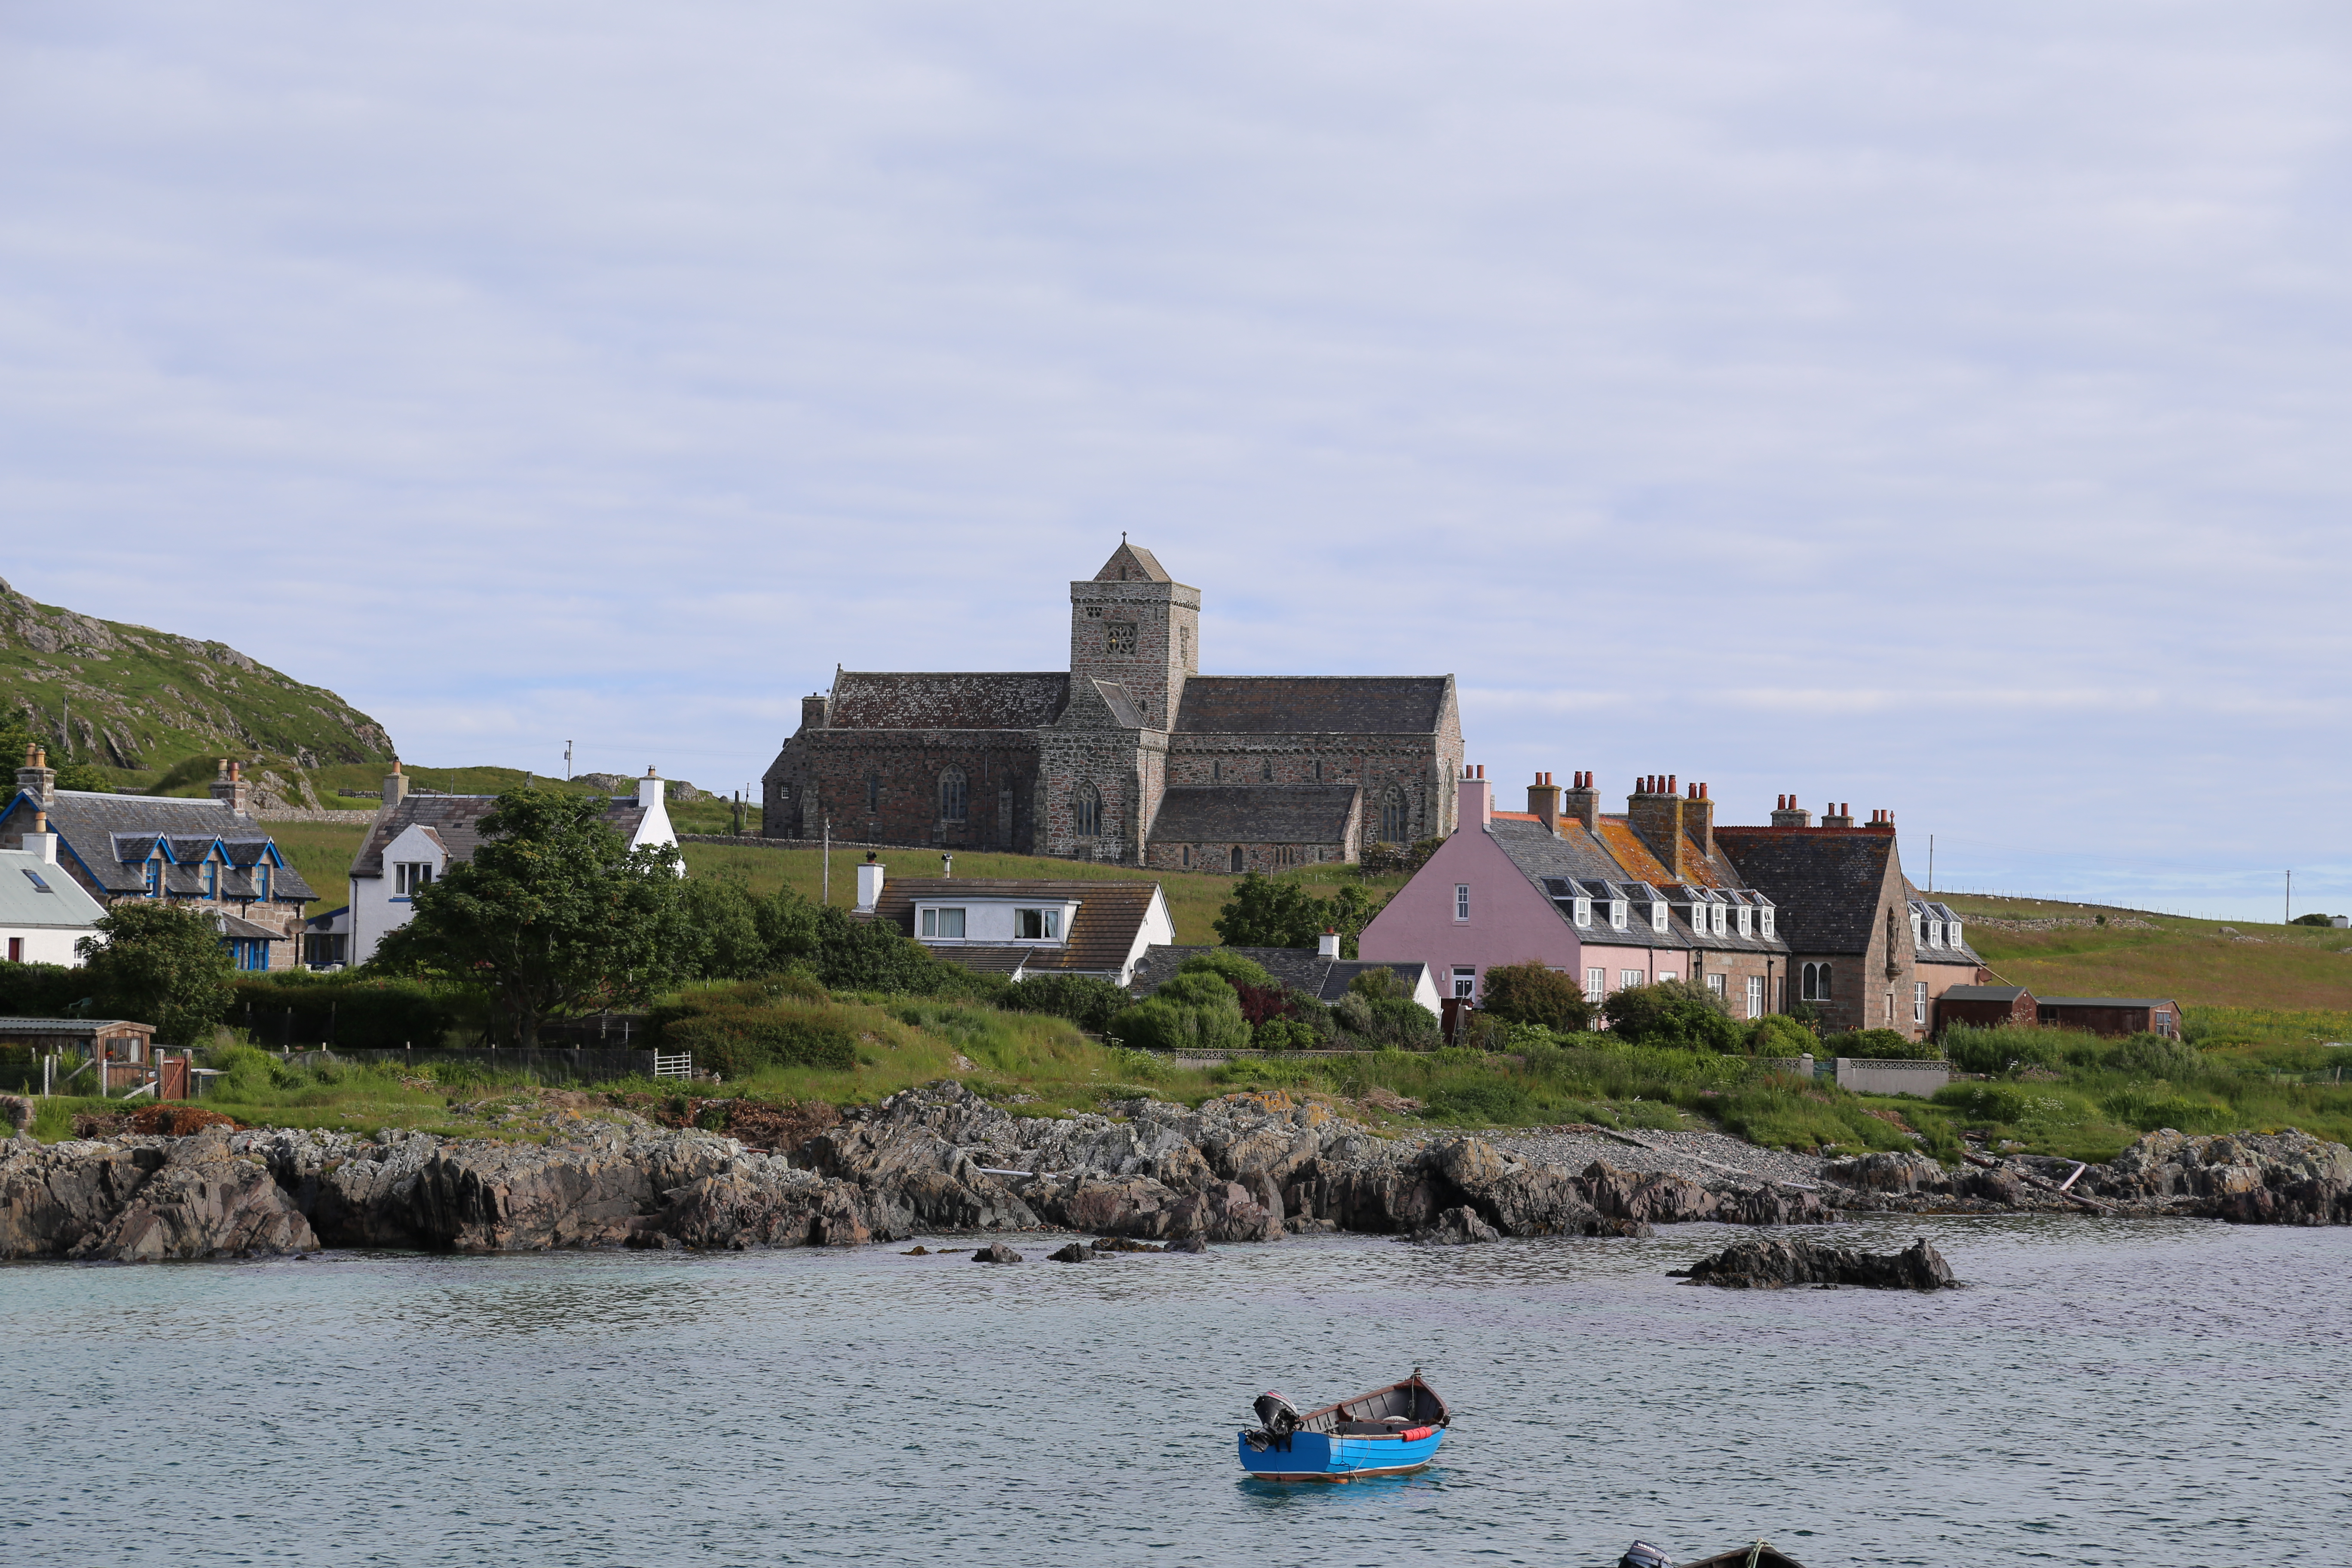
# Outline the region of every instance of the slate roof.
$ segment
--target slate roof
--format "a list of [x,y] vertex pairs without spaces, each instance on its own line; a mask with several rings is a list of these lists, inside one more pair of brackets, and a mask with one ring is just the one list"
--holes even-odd
[[1144,720],[1127,688],[1118,682],[1097,679],[1092,683],[1111,714],[1114,723],[1126,728],[1143,728]]
[[1939,999],[1952,1001],[2011,1003],[2030,994],[2025,987],[2011,985],[1967,985],[1951,987],[1942,993]]
[[1262,677],[1194,676],[1188,678],[1172,728],[1177,732],[1234,734],[1349,733],[1433,734],[1439,730],[1453,682],[1453,677]]
[[1096,575],[1094,581],[1118,581],[1139,580],[1170,584],[1172,579],[1150,551],[1123,541],[1119,549],[1114,552]]
[[1895,848],[1895,835],[1882,830],[1717,826],[1714,837],[1747,884],[1762,889],[1780,908],[1782,931],[1795,951],[1812,952],[1866,952],[1880,914],[1878,902]]
[[105,913],[101,906],[62,868],[27,851],[0,850],[0,925],[13,928],[45,927],[83,928],[94,924]]
[[[1632,832],[1612,833],[1611,825],[1623,826],[1623,818],[1602,817],[1599,835],[1586,830],[1579,819],[1563,819],[1557,837],[1537,819],[1496,814],[1490,835],[1517,868],[1548,896],[1584,945],[1785,953],[1790,947],[1780,933],[1768,939],[1752,920],[1750,936],[1739,935],[1735,917],[1727,919],[1725,934],[1694,933],[1688,924],[1689,896]],[[1604,901],[1613,896],[1640,906],[1631,910],[1627,929],[1621,931],[1607,922]],[[1598,906],[1591,926],[1573,927],[1571,904],[1580,886]],[[1656,931],[1648,921],[1646,905],[1659,898],[1673,906],[1665,932]],[[1718,891],[1738,890],[1738,879],[1724,875],[1728,866],[1712,869],[1719,881],[1696,885]],[[1777,923],[1786,914],[1778,899],[1773,899]],[[1626,865],[1613,856],[1622,847]]]
[[1147,996],[1173,977],[1184,961],[1203,952],[1224,952],[1246,957],[1265,969],[1285,989],[1311,994],[1327,1003],[1339,1001],[1357,976],[1375,967],[1395,972],[1410,989],[1417,988],[1427,965],[1419,962],[1378,963],[1323,958],[1316,949],[1184,946],[1156,944],[1148,949],[1136,968],[1129,989],[1139,997]]
[[287,933],[247,921],[226,911],[218,911],[214,917],[225,937],[247,940],[281,941],[289,940]]
[[[478,823],[496,806],[497,797],[487,795],[411,795],[388,810],[380,810],[351,868],[350,876],[379,878],[383,874],[383,856],[386,847],[410,826],[421,826],[443,848],[455,865],[469,861],[483,840]],[[631,797],[609,801],[603,819],[626,839],[633,839],[643,822],[646,809]]]
[[[913,937],[916,901],[958,897],[992,900],[1035,899],[1041,902],[1076,901],[1078,906],[1061,947],[1022,945],[1027,973],[1118,973],[1135,945],[1160,885],[1157,881],[1126,879],[1058,880],[996,879],[887,879],[872,916]],[[943,957],[952,957],[957,949],[942,943],[930,950]]]
[[2039,1005],[2045,1006],[2143,1008],[2177,1005],[2173,998],[2166,997],[2145,998],[2105,997],[2041,996],[2037,998]]
[[[253,818],[236,814],[226,803],[211,798],[154,797],[58,790],[47,813],[49,828],[63,840],[60,859],[69,855],[108,894],[134,894],[145,891],[144,861],[158,837],[167,841],[173,858],[186,863],[166,871],[165,891],[184,896],[202,896],[202,879],[194,867],[219,839],[235,865],[252,866],[270,837]],[[306,901],[318,896],[298,871],[286,865],[273,873],[272,900]],[[12,832],[28,831],[32,803],[20,793],[0,817]],[[220,879],[223,898],[251,897],[250,877],[228,870]],[[134,848],[136,858],[126,863],[122,854]]]
[[1066,672],[999,673],[887,673],[843,671],[836,676],[827,725],[828,729],[898,730],[1029,730],[1049,726],[1058,718],[1068,700],[1070,677]]
[[1155,842],[1244,842],[1334,844],[1341,841],[1361,788],[1352,784],[1255,784],[1169,785],[1150,834]]
[[1915,943],[1916,961],[1921,963],[1982,966],[1985,961],[1964,942],[1954,943],[1949,941],[1949,927],[1958,923],[1965,933],[1967,922],[1946,904],[1919,898],[1908,900],[1912,909],[1928,921],[1942,922],[1946,928],[1945,942],[1932,946],[1923,940]]

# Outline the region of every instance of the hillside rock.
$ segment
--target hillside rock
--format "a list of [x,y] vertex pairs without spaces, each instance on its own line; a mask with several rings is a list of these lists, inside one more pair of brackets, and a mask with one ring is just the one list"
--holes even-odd
[[1924,1153],[1874,1152],[1849,1159],[1832,1161],[1821,1166],[1821,1176],[1832,1183],[1862,1191],[1896,1193],[1948,1193],[1953,1190],[1949,1175],[1937,1160]]
[[1870,1289],[1930,1290],[1953,1287],[1956,1282],[1948,1265],[1924,1237],[1896,1255],[1863,1253],[1804,1239],[1767,1238],[1738,1242],[1676,1274],[1699,1284],[1735,1289],[1777,1289],[1798,1285],[1853,1285]]
[[274,1179],[265,1162],[233,1150],[216,1134],[173,1140],[141,1140],[133,1146],[69,1142],[46,1148],[14,1141],[0,1150],[0,1257],[141,1261],[300,1253],[319,1248],[311,1226]]
[[1461,1246],[1496,1242],[1502,1239],[1500,1233],[1482,1218],[1476,1210],[1465,1205],[1443,1211],[1430,1227],[1416,1231],[1402,1239],[1420,1245]]

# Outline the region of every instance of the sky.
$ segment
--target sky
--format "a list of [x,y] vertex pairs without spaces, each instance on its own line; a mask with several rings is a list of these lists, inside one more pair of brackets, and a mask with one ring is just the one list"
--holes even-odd
[[415,763],[504,765],[671,774],[720,791],[755,781],[833,670],[1066,668],[1068,592],[1129,534],[1203,595],[1202,668],[1216,673],[1453,673],[1470,753],[1512,798],[1536,771],[1594,770],[1609,796],[1652,771],[1709,783],[1722,821],[1762,821],[1779,794],[1895,813],[1907,870],[1942,885],[2275,921],[2291,868],[2297,911],[2352,912],[2347,732],[2352,489],[2352,13],[2339,5],[1480,3],[830,4],[0,0],[0,574],[38,601],[227,642],[374,715]]

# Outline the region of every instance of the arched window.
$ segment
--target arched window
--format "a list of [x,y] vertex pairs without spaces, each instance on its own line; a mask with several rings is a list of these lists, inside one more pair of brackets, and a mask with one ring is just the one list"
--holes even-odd
[[1073,830],[1074,836],[1079,838],[1095,838],[1100,837],[1102,810],[1100,794],[1091,783],[1082,782],[1073,789],[1071,796]]
[[1391,785],[1381,805],[1378,836],[1380,841],[1396,844],[1407,843],[1410,828],[1409,809],[1404,794],[1400,787]]
[[1827,963],[1807,963],[1801,968],[1801,999],[1806,1002],[1832,1000],[1832,965]]
[[881,789],[881,782],[877,772],[868,772],[866,781],[866,809],[870,815],[877,812]]
[[942,821],[952,823],[965,822],[969,817],[967,775],[961,768],[950,767],[940,777],[940,814]]
[[1241,846],[1234,846],[1231,851],[1231,869],[1234,874],[1242,874],[1244,869],[1244,850]]
[[1262,763],[1262,782],[1269,784],[1275,782],[1275,768],[1272,761],[1268,759]]

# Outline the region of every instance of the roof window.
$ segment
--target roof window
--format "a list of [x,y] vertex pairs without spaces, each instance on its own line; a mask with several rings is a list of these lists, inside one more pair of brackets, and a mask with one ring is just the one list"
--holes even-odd
[[29,868],[22,868],[24,874],[38,892],[50,893],[54,891],[49,885],[38,872]]

